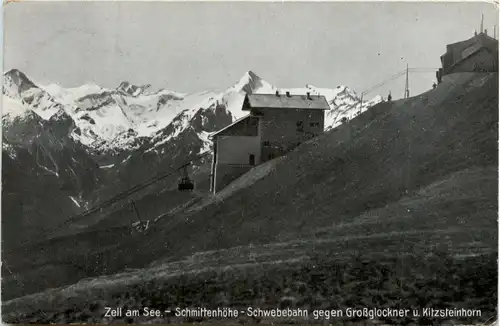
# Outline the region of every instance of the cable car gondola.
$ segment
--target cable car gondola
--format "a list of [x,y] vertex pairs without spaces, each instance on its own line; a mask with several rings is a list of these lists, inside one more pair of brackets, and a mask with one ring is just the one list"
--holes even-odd
[[184,173],[183,176],[180,180],[178,184],[178,190],[181,191],[190,191],[194,190],[194,183],[189,177],[187,169],[188,165],[190,165],[190,163],[189,163],[183,166]]

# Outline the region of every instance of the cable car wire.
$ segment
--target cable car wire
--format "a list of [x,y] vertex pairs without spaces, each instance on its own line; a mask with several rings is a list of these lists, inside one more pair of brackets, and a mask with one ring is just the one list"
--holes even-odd
[[[389,82],[394,80],[406,74],[407,70],[407,69],[406,69],[397,73],[385,80],[369,88],[361,93],[362,97],[363,96],[380,87],[383,86]],[[439,69],[437,68],[425,67],[416,67],[412,68],[408,68],[408,70],[409,74],[410,72],[415,73],[422,73],[433,72]]]

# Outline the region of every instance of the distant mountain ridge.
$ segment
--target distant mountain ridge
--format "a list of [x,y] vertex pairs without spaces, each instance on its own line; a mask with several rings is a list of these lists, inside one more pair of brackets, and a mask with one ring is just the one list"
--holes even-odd
[[[332,109],[326,115],[326,129],[330,129],[338,125],[343,117],[350,118],[382,100],[380,95],[362,105],[357,94],[344,85],[334,89],[322,88],[307,85],[303,88],[280,89],[267,82],[251,71],[246,72],[238,82],[222,93],[205,92],[186,94],[165,90],[149,92],[151,85],[137,86],[125,81],[115,89],[106,89],[94,84],[88,84],[73,88],[64,88],[56,84],[44,85],[36,85],[24,73],[14,69],[4,74],[3,105],[2,119],[7,123],[16,118],[22,117],[30,110],[46,120],[50,119],[56,114],[65,114],[71,117],[76,124],[71,136],[92,151],[103,152],[137,149],[137,137],[166,141],[159,136],[163,135],[169,139],[176,136],[166,135],[163,130],[175,121],[177,128],[172,128],[177,134],[189,126],[189,122],[199,110],[211,110],[224,107],[233,120],[242,116],[241,105],[245,94],[260,93],[273,93],[277,90],[283,92],[287,90],[294,94],[304,94],[308,92],[326,97]],[[198,131],[201,140],[206,140],[204,131]],[[180,124],[179,120],[182,116],[184,121]]]

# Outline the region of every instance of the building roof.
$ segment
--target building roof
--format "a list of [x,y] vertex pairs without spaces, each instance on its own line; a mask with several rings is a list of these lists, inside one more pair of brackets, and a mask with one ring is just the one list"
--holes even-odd
[[448,66],[447,71],[451,71],[458,66],[459,66],[465,62],[465,61],[471,57],[475,56],[484,51],[491,53],[494,57],[495,55],[491,49],[483,46],[471,53],[464,57],[460,60],[453,64],[449,67]]
[[249,110],[252,108],[275,108],[298,109],[308,109],[329,110],[330,108],[325,97],[317,95],[299,95],[273,94],[249,94],[246,95],[242,110]]
[[252,115],[248,114],[236,120],[230,124],[223,128],[215,132],[211,133],[208,137],[210,139],[214,138],[212,137],[228,129],[244,120],[248,118],[253,117]]
[[440,57],[443,57],[449,53],[465,50],[465,49],[474,45],[478,46],[477,50],[483,47],[487,47],[492,50],[497,49],[498,47],[498,40],[484,33],[480,33],[466,40],[461,41],[450,44],[447,45],[447,52]]
[[445,73],[454,67],[460,65],[465,60],[486,49],[488,51],[494,54],[498,53],[498,41],[485,33],[480,33],[466,40],[446,45],[446,53],[441,56],[442,67]]

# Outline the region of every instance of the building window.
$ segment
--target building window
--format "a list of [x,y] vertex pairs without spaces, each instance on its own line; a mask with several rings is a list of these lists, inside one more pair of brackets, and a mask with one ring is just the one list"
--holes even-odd
[[320,123],[318,122],[310,122],[310,127],[318,128],[320,127]]
[[303,125],[303,121],[299,121],[296,123],[297,131],[302,131],[304,130],[303,127],[304,129]]
[[263,144],[263,146],[268,147],[270,147],[270,142],[268,141],[264,141]]
[[249,157],[249,164],[251,165],[255,165],[255,156],[254,154],[250,154]]
[[269,161],[270,160],[274,158],[274,155],[273,154],[269,154],[268,157]]

